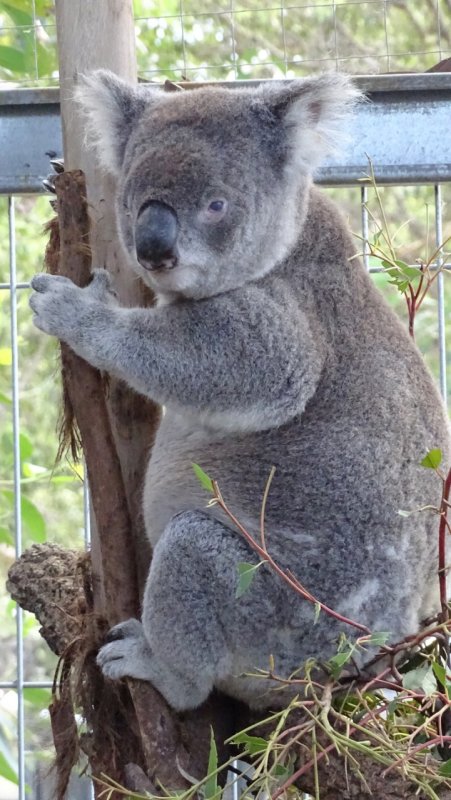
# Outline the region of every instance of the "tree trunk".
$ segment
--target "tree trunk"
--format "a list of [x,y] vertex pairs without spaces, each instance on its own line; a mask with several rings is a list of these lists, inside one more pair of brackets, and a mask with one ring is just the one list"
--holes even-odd
[[[124,617],[124,609],[138,609],[150,555],[143,528],[140,500],[146,463],[161,413],[156,405],[135,393],[119,380],[109,378],[107,393],[100,375],[63,347],[63,360],[72,402],[84,445],[93,492],[95,519],[92,541],[92,572],[93,610],[112,624]],[[60,70],[60,84],[65,168],[71,171],[81,169],[85,175],[90,226],[89,239],[93,266],[107,268],[112,274],[121,304],[127,306],[147,305],[153,301],[151,294],[124,266],[125,259],[117,237],[114,212],[115,179],[101,173],[93,155],[84,145],[84,121],[73,98],[79,75],[97,68],[108,68],[130,83],[136,82],[136,67],[132,0],[97,0],[94,4],[81,0],[56,0],[56,15]],[[149,684],[129,680],[127,688],[133,704],[121,697],[121,710],[115,719],[109,718],[116,749],[114,760],[91,759],[92,770],[100,769],[121,782],[135,770],[125,769],[130,747],[125,747],[121,758],[120,743],[124,738],[124,727],[139,733],[141,754],[136,759],[152,780],[158,779],[174,788],[185,785],[177,764],[200,776],[206,765],[210,723],[227,718],[221,701],[213,701],[193,715],[185,715],[183,723]],[[76,283],[85,282],[86,257],[77,246],[77,224],[79,242],[87,244],[86,222],[77,223],[76,215],[83,212],[83,196],[77,201],[67,195],[73,190],[75,172],[57,178],[57,190],[61,246],[59,272],[70,276]],[[111,499],[121,510],[122,523],[111,528],[111,518],[105,527],[105,513],[109,502],[105,490],[108,486],[113,492]],[[126,578],[112,596],[111,578],[123,559],[129,559]],[[119,472],[114,468],[114,487],[99,476],[106,451],[110,469],[117,463]],[[103,431],[103,445],[93,447],[93,419],[100,419]],[[115,494],[121,482],[126,503],[119,502]],[[91,387],[89,395],[82,390],[88,380]],[[73,269],[73,253],[79,265]],[[101,717],[96,717],[95,724],[102,725]]]

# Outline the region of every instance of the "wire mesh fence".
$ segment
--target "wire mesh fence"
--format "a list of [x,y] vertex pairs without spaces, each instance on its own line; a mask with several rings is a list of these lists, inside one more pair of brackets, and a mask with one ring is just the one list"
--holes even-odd
[[[414,71],[424,72],[451,55],[451,0],[297,0],[204,0],[201,6],[193,0],[134,0],[138,70],[144,79],[224,80],[299,77],[313,72],[338,69],[355,74]],[[0,79],[23,86],[56,84],[58,79],[54,11],[48,0],[1,0],[0,5]]]
[[[0,197],[0,222],[8,236],[9,248],[0,259],[1,350],[0,355],[0,409],[2,452],[10,454],[0,473],[0,494],[7,503],[4,509],[0,539],[0,580],[4,583],[7,565],[23,547],[47,537],[70,546],[82,546],[89,531],[89,506],[81,472],[74,476],[74,465],[66,464],[60,471],[52,472],[53,457],[57,447],[56,427],[59,390],[57,348],[55,343],[33,331],[27,304],[29,279],[40,266],[40,255],[44,246],[42,224],[51,214],[47,198],[14,198]],[[0,780],[0,800],[25,800],[27,785],[31,787],[31,798],[52,799],[53,784],[44,767],[51,761],[50,723],[47,710],[55,660],[40,641],[37,624],[29,615],[15,610],[3,592],[0,600],[2,608],[2,667],[0,671],[0,750],[10,768],[12,781]],[[451,199],[450,186],[383,187],[383,202],[388,211],[398,206],[403,196],[403,213],[408,213],[411,202],[421,203],[424,215],[405,228],[404,244],[399,251],[413,263],[428,239],[431,252],[451,233],[449,216],[444,215],[444,197]],[[447,397],[447,370],[450,366],[451,316],[451,294],[443,273],[437,280],[437,289],[428,299],[417,320],[417,341],[442,390],[443,396]],[[355,231],[371,241],[374,229],[371,217],[372,190],[364,186],[331,190],[346,212]],[[405,320],[403,298],[387,282],[387,276],[367,252],[364,259],[375,280]],[[87,780],[72,784],[70,798],[87,800],[91,790]],[[34,258],[23,260],[25,231],[29,248]],[[431,269],[441,266],[440,252]]]
[[[55,377],[57,359],[54,345],[33,343],[27,304],[29,278],[40,266],[43,241],[42,225],[51,212],[46,198],[26,197],[0,197],[0,226],[8,247],[2,250],[0,272],[0,440],[1,449],[0,492],[0,558],[1,588],[0,593],[2,662],[0,672],[0,799],[5,800],[28,798],[53,798],[53,777],[49,775],[51,734],[48,711],[56,659],[41,642],[36,622],[32,616],[13,607],[4,589],[9,554],[19,556],[24,547],[50,539],[81,548],[89,536],[89,504],[81,470],[67,464],[55,471],[52,466],[55,450],[59,385]],[[79,800],[87,800],[91,791],[89,781],[85,779],[72,785],[71,796]],[[67,509],[68,520],[61,523],[61,502]]]

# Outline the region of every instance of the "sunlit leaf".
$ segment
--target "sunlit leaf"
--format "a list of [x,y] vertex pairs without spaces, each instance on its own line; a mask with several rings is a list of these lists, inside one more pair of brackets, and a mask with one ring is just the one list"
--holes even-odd
[[18,776],[17,771],[11,760],[7,756],[4,751],[0,751],[0,777],[1,777],[17,785],[18,785]]
[[45,541],[46,537],[46,526],[45,521],[41,513],[34,503],[23,494],[21,497],[21,509],[22,521],[28,530],[29,536],[34,542],[41,543]]
[[32,455],[33,449],[33,445],[31,441],[28,436],[24,433],[20,431],[19,438],[20,460],[23,461],[28,461]]
[[440,466],[442,459],[442,452],[439,448],[435,448],[430,450],[420,462],[421,466],[432,469],[436,469]]
[[33,705],[39,709],[44,709],[48,707],[50,703],[51,699],[51,690],[49,689],[37,687],[24,688],[24,696],[25,700]]
[[3,527],[0,527],[0,544],[5,544],[10,546],[14,546],[14,542],[13,537],[9,530]]
[[207,773],[209,777],[205,782],[202,789],[204,800],[219,800],[222,793],[221,787],[218,786],[218,778],[216,772],[218,765],[218,758],[217,749],[214,737],[213,729],[211,729],[210,749],[208,763]]
[[22,464],[22,473],[25,478],[29,478],[38,477],[48,473],[49,471],[48,469],[39,465],[34,464],[28,461],[24,461]]
[[26,71],[26,59],[24,51],[7,45],[0,45],[0,66],[13,72],[18,73],[22,73]]
[[214,489],[212,480],[202,469],[199,465],[193,463],[192,466],[195,474],[200,483],[208,492],[213,493]]
[[[0,347],[0,366],[10,366],[12,363],[12,352],[11,348],[5,347]],[[1,52],[1,46],[0,49]],[[0,65],[1,67],[1,62]]]

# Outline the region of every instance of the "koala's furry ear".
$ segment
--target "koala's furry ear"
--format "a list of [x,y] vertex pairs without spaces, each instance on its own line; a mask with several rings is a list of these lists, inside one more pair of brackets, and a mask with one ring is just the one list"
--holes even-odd
[[264,104],[266,114],[284,126],[290,146],[290,164],[294,163],[307,172],[312,172],[325,157],[337,151],[346,137],[345,124],[355,104],[363,96],[348,76],[338,73],[329,73],[316,77],[283,83],[269,82],[258,87],[256,100],[259,107]]
[[74,97],[79,103],[87,119],[86,138],[88,143],[96,148],[100,162],[105,169],[114,173],[120,169],[128,139],[137,121],[149,103],[153,90],[145,90],[129,85],[107,70],[98,70],[81,77]]

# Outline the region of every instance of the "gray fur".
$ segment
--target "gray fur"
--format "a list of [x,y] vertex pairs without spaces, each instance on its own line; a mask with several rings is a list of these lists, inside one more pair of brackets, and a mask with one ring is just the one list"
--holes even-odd
[[[341,118],[357,93],[342,75],[242,90],[209,89],[167,94],[155,90],[131,89],[103,71],[88,78],[84,99],[105,165],[118,173],[118,226],[132,269],[156,291],[160,303],[153,309],[130,309],[117,306],[105,271],[97,270],[90,286],[82,290],[64,279],[43,275],[34,278],[32,304],[37,327],[65,341],[92,364],[126,380],[132,386],[167,408],[151,455],[144,492],[144,517],[155,552],[146,589],[142,620],[122,623],[99,653],[99,663],[110,678],[130,675],[151,680],[176,709],[199,705],[215,686],[257,708],[280,704],[284,696],[270,691],[271,683],[242,674],[266,669],[273,654],[277,672],[287,676],[310,657],[325,659],[333,654],[340,631],[354,632],[322,613],[315,624],[313,605],[295,596],[266,566],[260,567],[250,590],[236,600],[237,563],[258,560],[217,508],[205,508],[207,498],[192,472],[193,461],[217,479],[232,511],[253,532],[257,532],[261,497],[272,464],[277,468],[266,509],[269,552],[323,602],[377,631],[389,630],[393,641],[418,630],[422,619],[437,610],[437,517],[425,513],[403,518],[397,510],[439,503],[441,486],[436,476],[418,464],[429,448],[442,447],[446,466],[451,455],[445,410],[418,351],[357,260],[352,239],[336,208],[311,185],[311,170],[336,141]],[[178,218],[177,265],[150,272],[135,261],[134,232],[139,209],[151,199],[174,208]],[[212,224],[205,209],[216,198],[229,200],[224,220]],[[361,665],[370,657],[369,651],[356,657]]]

